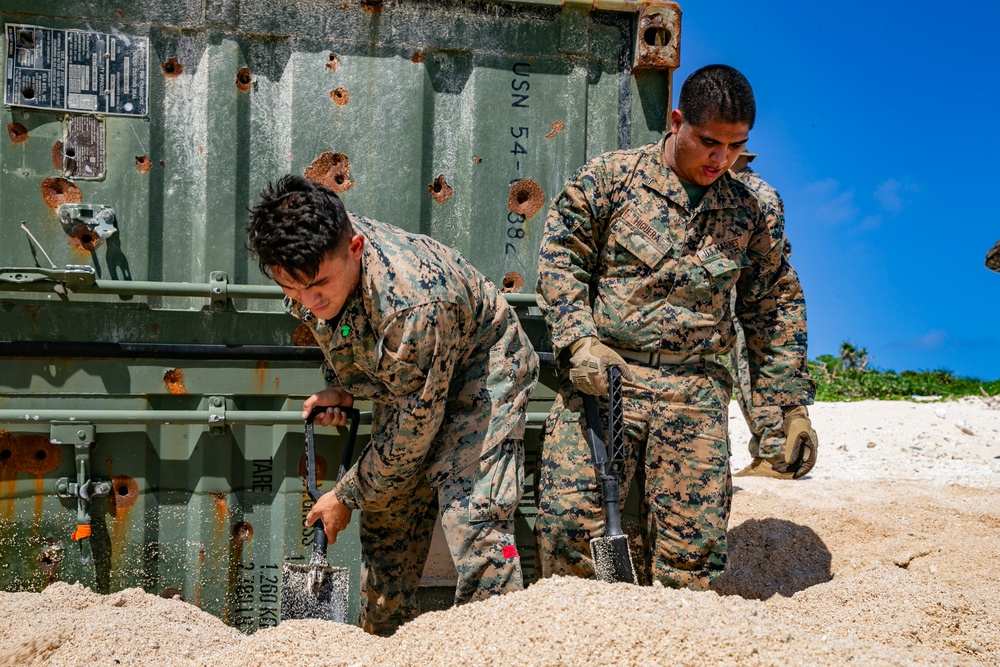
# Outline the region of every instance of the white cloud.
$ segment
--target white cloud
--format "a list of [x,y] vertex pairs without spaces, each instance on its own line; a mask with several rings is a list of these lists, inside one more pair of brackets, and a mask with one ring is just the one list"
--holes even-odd
[[922,350],[928,350],[941,349],[948,341],[948,336],[946,331],[941,329],[934,329],[922,335],[904,342],[904,346]]
[[874,199],[878,201],[884,211],[893,214],[899,214],[909,202],[903,195],[907,193],[918,192],[920,188],[916,185],[911,183],[903,183],[893,178],[890,178],[879,185],[876,189],[873,195]]
[[837,225],[853,221],[859,213],[859,209],[854,204],[854,190],[840,191],[840,183],[833,179],[825,179],[806,186],[803,191],[808,216],[815,222],[830,225]]

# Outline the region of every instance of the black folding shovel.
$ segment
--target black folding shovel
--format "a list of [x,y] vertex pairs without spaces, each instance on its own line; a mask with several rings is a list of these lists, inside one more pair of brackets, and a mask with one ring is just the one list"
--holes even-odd
[[[327,560],[327,538],[321,521],[315,521],[312,557],[308,565],[283,562],[280,613],[281,620],[314,618],[342,623],[347,623],[349,583],[349,569],[340,567],[329,567]],[[315,503],[322,494],[317,487],[316,463],[313,420],[317,415],[326,410],[328,406],[316,407],[305,421],[307,492]],[[340,407],[349,413],[350,421],[348,437],[336,478],[338,483],[350,465],[360,420],[360,413],[357,409]]]
[[620,480],[624,466],[624,434],[621,374],[619,369],[613,366],[608,369],[609,391],[608,419],[609,447],[605,446],[596,396],[584,395],[583,400],[586,419],[586,438],[590,447],[605,509],[606,521],[604,536],[591,539],[590,546],[597,579],[612,582],[636,583],[636,575],[629,548],[627,536],[622,533],[620,506]]

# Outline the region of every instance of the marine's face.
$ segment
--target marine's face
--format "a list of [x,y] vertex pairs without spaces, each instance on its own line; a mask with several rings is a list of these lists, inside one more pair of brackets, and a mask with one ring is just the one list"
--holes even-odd
[[748,123],[728,123],[716,120],[712,120],[698,126],[685,122],[679,110],[674,110],[671,115],[672,125],[672,133],[665,145],[665,157],[668,164],[681,181],[702,186],[709,186],[731,167],[742,151],[748,139],[750,127]]
[[316,316],[325,320],[331,319],[337,316],[356,287],[360,276],[360,262],[364,246],[364,237],[359,234],[352,237],[348,244],[329,253],[320,265],[319,270],[313,278],[305,282],[299,282],[281,268],[272,265],[271,272],[275,281],[283,290],[286,295],[302,304]]

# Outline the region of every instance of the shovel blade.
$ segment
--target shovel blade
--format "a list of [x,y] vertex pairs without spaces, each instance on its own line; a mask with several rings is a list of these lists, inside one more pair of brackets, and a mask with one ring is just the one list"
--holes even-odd
[[349,569],[310,564],[310,565],[284,563],[282,573],[282,589],[280,611],[281,620],[313,618],[341,623],[347,623],[349,576]]
[[613,583],[636,583],[636,575],[629,548],[627,535],[616,535],[590,539],[590,544],[597,580]]

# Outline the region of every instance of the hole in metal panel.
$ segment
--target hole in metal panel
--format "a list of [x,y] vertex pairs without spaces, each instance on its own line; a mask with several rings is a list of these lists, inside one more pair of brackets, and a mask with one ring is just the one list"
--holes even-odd
[[253,526],[249,523],[245,521],[239,521],[233,526],[232,533],[233,541],[242,542],[252,539],[254,532]]
[[502,292],[507,293],[515,293],[519,291],[524,284],[524,278],[519,272],[512,271],[505,274],[502,285]]
[[[321,480],[325,478],[327,473],[328,467],[325,457],[317,453],[316,456],[316,472],[317,480]],[[306,459],[305,455],[302,455],[299,461],[298,472],[304,483],[307,475],[306,463]]]
[[353,188],[355,183],[350,177],[350,161],[345,154],[328,152],[323,153],[313,161],[311,165],[304,171],[304,177],[316,183],[322,185],[339,194]]
[[69,232],[69,241],[84,250],[92,252],[96,249],[99,239],[87,225],[78,225]]
[[52,443],[47,435],[41,434],[23,434],[12,437],[14,456],[18,471],[36,475],[44,475],[57,469],[61,463],[62,457],[62,447]]
[[152,163],[149,157],[145,155],[140,156],[136,156],[135,159],[136,167],[139,173],[147,173],[151,170]]
[[327,63],[326,68],[332,72],[336,72],[339,67],[340,63],[339,59],[337,54],[331,52]]
[[434,180],[432,184],[428,186],[428,191],[437,203],[442,204],[448,201],[453,196],[453,188],[449,186],[443,174],[441,174]]
[[426,58],[426,51],[417,51],[412,54],[411,59],[413,63],[423,63]]
[[18,43],[20,47],[31,48],[35,46],[35,35],[33,30],[22,30],[18,32]]
[[660,48],[669,44],[671,37],[671,33],[665,28],[661,26],[652,26],[643,31],[643,40],[649,47]]
[[25,142],[28,138],[28,131],[24,125],[18,122],[12,122],[7,125],[8,132],[10,137],[11,143],[16,144]]
[[24,87],[21,92],[23,98],[27,100],[34,99],[35,95],[35,91],[33,87],[29,85]]
[[55,211],[63,204],[78,204],[82,202],[82,194],[78,186],[72,182],[64,178],[49,178],[42,181],[40,188],[43,198],[46,204],[51,210]]
[[178,62],[177,58],[173,57],[162,64],[162,69],[165,75],[169,78],[175,78],[181,75],[184,68],[182,64]]
[[111,479],[112,491],[108,501],[118,509],[126,509],[134,505],[138,498],[138,485],[136,480],[126,475],[116,475]]
[[510,211],[522,215],[527,219],[535,215],[541,209],[545,202],[545,196],[540,185],[532,179],[525,179],[515,183],[511,186],[508,201],[508,207]]
[[250,90],[252,82],[252,77],[249,68],[243,67],[238,72],[236,78],[236,87],[242,92],[247,92]]
[[167,587],[160,593],[160,597],[168,599],[172,599],[177,598],[184,602],[185,600],[180,588],[174,587]]
[[174,368],[166,371],[164,374],[163,379],[165,385],[171,394],[178,395],[186,395],[187,391],[184,385],[184,374],[182,370],[178,368]]
[[332,90],[330,93],[330,97],[334,104],[340,106],[344,106],[348,104],[350,97],[350,93],[343,87]]

